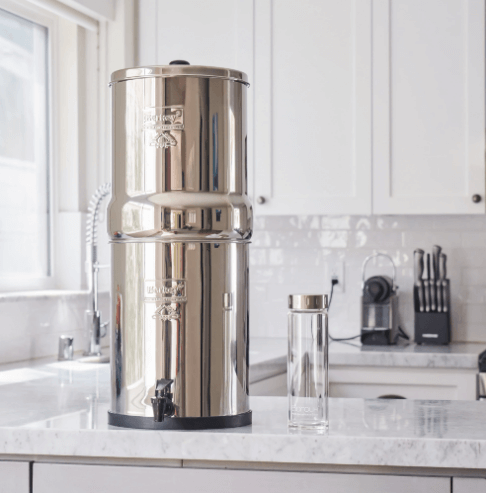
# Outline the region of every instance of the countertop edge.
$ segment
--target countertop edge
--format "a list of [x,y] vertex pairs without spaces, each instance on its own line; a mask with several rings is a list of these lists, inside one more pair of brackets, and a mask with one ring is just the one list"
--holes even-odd
[[[321,437],[296,435],[277,435],[251,438],[247,433],[219,434],[208,432],[150,432],[135,430],[115,430],[119,437],[114,437],[114,430],[79,430],[0,428],[0,455],[17,456],[27,455],[77,457],[99,457],[117,459],[167,459],[178,460],[267,463],[371,466],[452,469],[486,469],[486,454],[480,454],[486,446],[486,440],[382,437],[326,437],[330,447],[322,447]],[[134,454],[129,444],[132,440],[139,439],[143,433],[145,454]],[[204,450],[204,454],[194,452],[198,449]],[[107,438],[111,443],[107,448]],[[270,440],[273,446],[268,446]]]

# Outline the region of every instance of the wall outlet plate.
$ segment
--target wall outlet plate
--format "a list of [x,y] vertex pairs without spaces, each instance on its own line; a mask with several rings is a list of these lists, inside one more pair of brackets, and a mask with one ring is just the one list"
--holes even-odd
[[344,263],[343,261],[342,261],[328,261],[327,278],[327,282],[329,286],[329,293],[331,288],[331,282],[334,278],[338,280],[338,284],[334,285],[334,292],[338,292],[343,293],[345,289]]

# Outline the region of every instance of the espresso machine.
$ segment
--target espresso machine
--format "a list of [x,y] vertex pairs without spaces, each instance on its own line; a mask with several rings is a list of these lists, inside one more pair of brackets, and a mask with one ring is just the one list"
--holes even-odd
[[251,424],[248,387],[249,325],[249,244],[252,232],[252,209],[247,193],[247,75],[231,69],[191,65],[184,61],[176,61],[167,66],[150,66],[120,70],[112,74],[113,142],[113,191],[109,209],[108,227],[112,245],[112,304],[111,345],[112,395],[109,424],[122,427],[150,429],[195,429],[236,427]]
[[[387,345],[396,343],[400,333],[398,325],[398,287],[396,283],[396,269],[393,261],[391,257],[382,253],[376,253],[367,257],[363,263],[362,270],[361,322],[361,343],[364,345]],[[391,264],[393,272],[392,277],[381,275],[366,278],[365,269],[369,261],[378,257],[382,257],[387,259]]]

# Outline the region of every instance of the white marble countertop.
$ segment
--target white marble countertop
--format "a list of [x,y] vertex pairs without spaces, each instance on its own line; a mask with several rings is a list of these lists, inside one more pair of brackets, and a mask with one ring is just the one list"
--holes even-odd
[[[363,346],[357,342],[331,342],[329,349],[329,360],[331,366],[367,366],[390,367],[440,368],[453,369],[471,369],[476,371],[478,367],[478,356],[486,347],[486,343],[454,343],[444,346],[430,346],[418,345],[414,343],[388,346]],[[286,371],[287,338],[253,338],[250,342],[250,360],[252,367],[256,358],[255,377],[249,381],[257,381],[263,378],[256,378],[256,374],[265,368],[269,376],[264,376],[266,378]],[[259,376],[264,373],[258,373]]]
[[62,362],[0,371],[0,453],[12,456],[34,456],[99,457],[111,459],[161,459],[257,462],[332,465],[381,466],[427,468],[458,468],[479,469],[486,468],[486,402],[338,399],[330,399],[330,426],[328,432],[321,435],[310,432],[293,433],[286,427],[287,398],[271,397],[252,398],[253,426],[215,431],[154,431],[130,430],[108,427],[107,420],[109,393],[109,366],[71,362]]

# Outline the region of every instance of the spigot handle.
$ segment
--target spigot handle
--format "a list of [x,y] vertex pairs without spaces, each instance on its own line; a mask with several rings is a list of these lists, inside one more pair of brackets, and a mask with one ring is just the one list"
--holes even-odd
[[172,393],[169,392],[170,385],[174,382],[170,379],[159,379],[157,383],[155,391],[155,397],[151,398],[154,416],[154,421],[159,422],[163,422],[165,417],[173,416],[175,409],[174,405],[172,401]]
[[174,380],[170,379],[160,379],[156,381],[158,382],[157,383],[155,391],[156,396],[163,396],[167,394],[170,387]]

